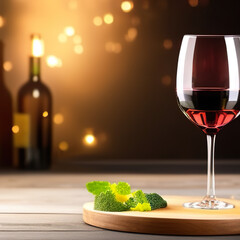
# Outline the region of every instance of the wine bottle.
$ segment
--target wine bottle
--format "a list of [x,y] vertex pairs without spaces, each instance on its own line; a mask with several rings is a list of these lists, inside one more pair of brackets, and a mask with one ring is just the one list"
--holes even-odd
[[40,35],[34,34],[32,37],[32,55],[30,58],[30,72],[29,81],[20,88],[17,99],[18,103],[18,113],[15,120],[19,125],[19,134],[17,134],[18,138],[15,143],[19,149],[18,152],[19,167],[22,169],[48,169],[51,164],[51,148],[52,114],[52,99],[50,90],[46,85],[42,83],[40,73],[40,63],[43,52],[43,44]]
[[0,41],[0,117],[0,167],[3,168],[8,168],[13,166],[13,150],[12,141],[13,143],[12,136],[12,124],[13,120],[12,113],[12,99],[10,93],[6,87],[4,83],[3,59],[3,43],[4,42]]

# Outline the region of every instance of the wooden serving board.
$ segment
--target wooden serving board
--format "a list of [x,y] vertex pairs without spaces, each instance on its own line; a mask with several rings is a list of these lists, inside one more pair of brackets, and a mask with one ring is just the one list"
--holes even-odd
[[132,232],[157,234],[180,235],[227,235],[240,234],[240,201],[231,199],[220,199],[229,202],[235,205],[235,209],[219,210],[189,209],[183,207],[182,204],[185,202],[199,201],[201,197],[168,196],[164,196],[168,203],[168,207],[152,211],[144,212],[129,211],[123,212],[109,212],[97,211],[93,209],[94,205],[92,202],[84,204],[83,209],[83,219],[85,223],[98,227],[114,230]]

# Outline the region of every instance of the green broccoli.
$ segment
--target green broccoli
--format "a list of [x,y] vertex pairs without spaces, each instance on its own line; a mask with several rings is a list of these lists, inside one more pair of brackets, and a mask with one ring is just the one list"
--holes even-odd
[[95,195],[97,195],[103,192],[105,192],[111,189],[111,184],[109,182],[105,181],[91,181],[93,182],[88,182],[86,185],[87,190],[91,193]]
[[148,211],[166,207],[167,203],[163,198],[156,193],[145,194],[141,189],[131,193],[131,188],[129,184],[125,182],[114,183],[112,184],[106,181],[93,181],[86,184],[87,190],[91,193],[95,195],[94,209],[102,211],[118,212],[131,210],[132,211]]
[[148,203],[148,201],[145,195],[142,190],[138,190],[132,193],[134,200],[138,203]]
[[116,186],[116,192],[121,195],[127,195],[131,194],[131,188],[129,184],[125,182],[118,182],[118,184]]
[[151,206],[151,210],[160,209],[158,208],[163,208],[167,207],[167,203],[161,196],[156,193],[152,193],[148,194],[145,194],[146,197]]
[[116,200],[115,195],[110,191],[105,191],[107,192],[103,192],[98,195],[95,196],[94,209],[96,210],[114,212],[118,212],[125,211],[129,210],[129,207],[127,205]]
[[151,209],[150,203],[148,201],[145,195],[142,190],[138,190],[132,193],[133,197],[130,197],[126,202],[125,204],[129,207],[131,211],[150,211]]
[[111,187],[111,191],[115,194],[116,200],[124,203],[125,202],[132,196],[131,191],[130,185],[127,183],[123,182],[119,182],[118,184],[115,183],[111,184],[110,189]]
[[131,197],[124,203],[128,206],[129,210],[131,208],[135,208],[137,205],[137,203],[133,197]]

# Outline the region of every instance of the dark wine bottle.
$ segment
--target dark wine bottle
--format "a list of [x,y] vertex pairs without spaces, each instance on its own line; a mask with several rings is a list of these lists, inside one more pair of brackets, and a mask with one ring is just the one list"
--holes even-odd
[[13,146],[12,141],[13,143],[12,132],[13,119],[12,114],[12,99],[10,93],[6,87],[4,83],[3,59],[3,43],[4,42],[0,41],[0,117],[0,167],[3,168],[9,168],[13,166]]
[[15,120],[19,125],[19,137],[15,144],[19,148],[18,153],[19,167],[22,169],[33,169],[40,170],[49,168],[51,164],[51,143],[52,139],[51,135],[52,129],[52,99],[50,90],[46,85],[42,83],[40,75],[40,65],[41,57],[43,54],[43,44],[40,35],[32,35],[32,55],[30,58],[30,74],[29,81],[20,88],[18,95],[18,113]]

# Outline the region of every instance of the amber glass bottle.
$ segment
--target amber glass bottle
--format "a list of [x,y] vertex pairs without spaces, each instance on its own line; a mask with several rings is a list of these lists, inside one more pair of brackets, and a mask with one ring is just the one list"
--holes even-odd
[[8,168],[13,166],[12,153],[13,153],[12,144],[12,121],[13,123],[12,114],[12,99],[10,93],[6,87],[4,83],[3,59],[3,43],[4,42],[0,41],[0,167],[3,168]]
[[52,99],[50,90],[46,85],[42,83],[40,73],[40,63],[43,52],[43,47],[41,39],[39,35],[32,35],[32,55],[30,58],[30,72],[29,81],[20,88],[18,95],[18,113],[15,121],[19,123],[19,130],[20,136],[16,144],[19,149],[19,167],[22,169],[48,169],[51,164],[51,151],[52,113]]

